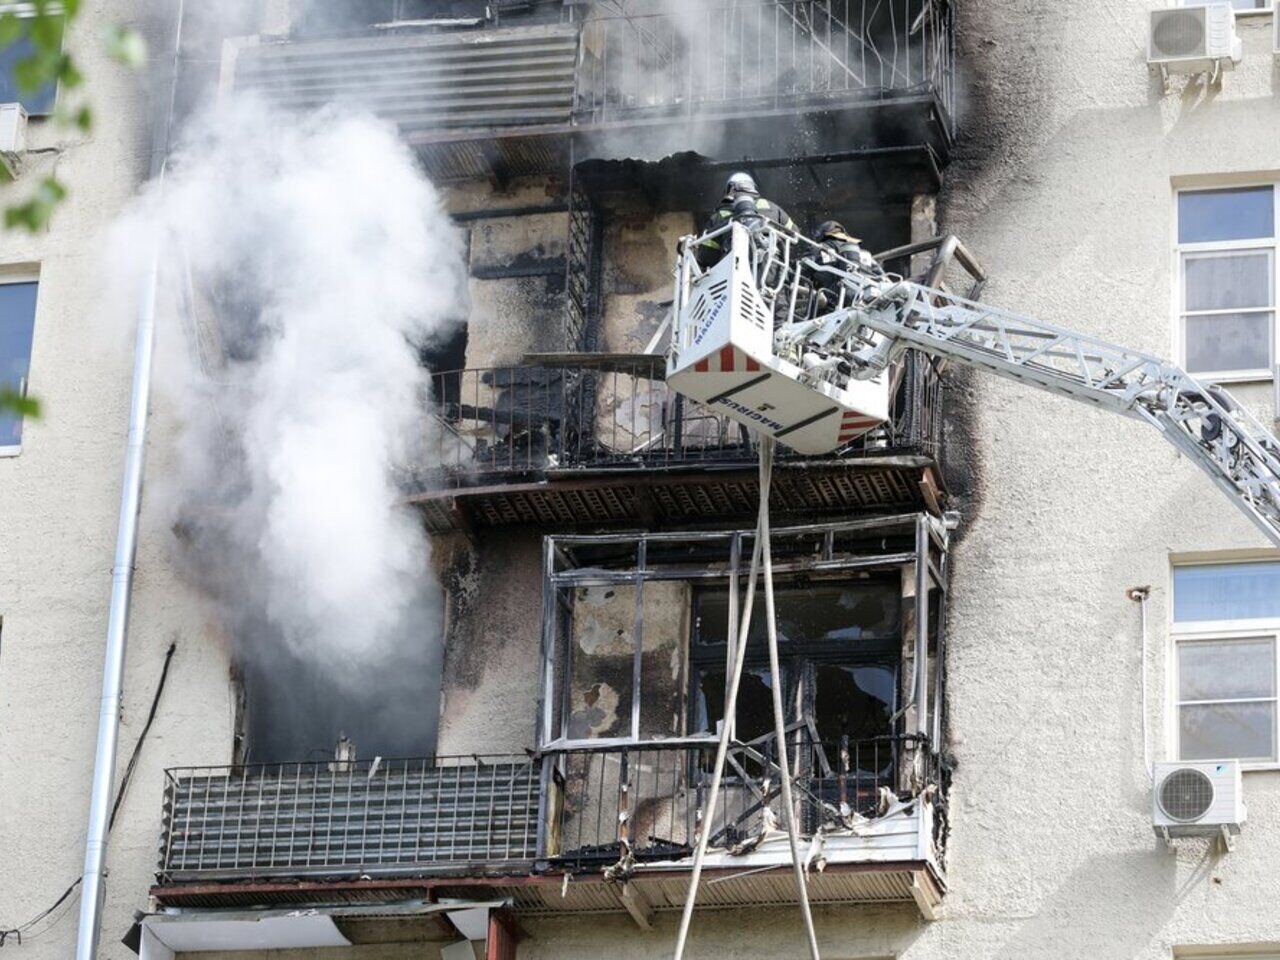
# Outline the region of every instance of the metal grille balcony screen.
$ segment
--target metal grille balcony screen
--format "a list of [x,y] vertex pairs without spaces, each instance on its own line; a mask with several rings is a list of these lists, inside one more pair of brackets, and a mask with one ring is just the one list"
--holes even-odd
[[355,37],[315,41],[270,43],[240,48],[235,63],[235,87],[256,93],[274,105],[289,110],[310,110],[329,104],[357,106],[398,124],[403,132],[449,128],[484,128],[528,124],[568,123],[572,107],[578,44],[577,27],[556,25],[495,30]]
[[533,762],[525,757],[469,757],[172,769],[167,771],[159,875],[162,882],[198,878],[421,873],[436,868],[503,865],[534,860],[537,838],[539,782]]

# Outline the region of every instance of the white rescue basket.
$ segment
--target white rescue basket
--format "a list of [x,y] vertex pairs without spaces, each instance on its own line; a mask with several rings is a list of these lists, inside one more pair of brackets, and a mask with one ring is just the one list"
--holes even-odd
[[[740,223],[734,223],[719,233],[721,241],[732,237],[730,253],[711,269],[700,275],[693,256],[695,238],[686,238],[677,272],[672,333],[666,380],[674,390],[804,454],[821,454],[836,450],[887,420],[889,412],[889,375],[887,371],[868,381],[816,376],[789,360],[775,356],[773,300],[794,304],[791,287],[797,280],[795,262],[804,252],[790,247],[763,253],[753,248],[750,234]],[[776,288],[763,294],[758,279],[776,278]]]

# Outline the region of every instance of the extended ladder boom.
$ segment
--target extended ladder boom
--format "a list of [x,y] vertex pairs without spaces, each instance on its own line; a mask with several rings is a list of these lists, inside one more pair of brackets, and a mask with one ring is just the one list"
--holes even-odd
[[[1203,384],[1170,362],[1058,326],[1022,316],[835,257],[790,232],[763,223],[750,230],[756,287],[774,315],[773,351],[777,358],[791,357],[801,371],[795,379],[820,389],[848,389],[851,384],[881,376],[909,348],[981,369],[1148,422],[1197,465],[1245,512],[1273,543],[1280,547],[1280,442],[1248,411],[1219,386]],[[811,295],[822,286],[839,292],[831,303]],[[748,231],[734,225],[735,243],[748,242]]]
[[818,343],[856,342],[859,327],[885,338],[872,350],[856,350],[849,354],[856,367],[866,371],[911,346],[934,356],[960,362],[1152,423],[1164,437],[1194,462],[1280,547],[1280,442],[1250,412],[1219,387],[1204,385],[1169,361],[895,277],[872,276],[852,263],[838,269],[811,264],[812,269],[837,272],[851,293],[849,305],[825,317],[815,335]]

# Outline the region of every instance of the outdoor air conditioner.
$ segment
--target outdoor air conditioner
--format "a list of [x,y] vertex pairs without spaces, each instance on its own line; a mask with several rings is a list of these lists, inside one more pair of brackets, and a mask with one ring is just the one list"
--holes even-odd
[[1147,63],[1165,73],[1216,73],[1221,70],[1232,69],[1242,59],[1242,44],[1236,33],[1234,8],[1230,2],[1214,2],[1203,5],[1174,7],[1151,11]]
[[25,148],[25,137],[27,118],[25,110],[20,103],[0,103],[0,180],[16,178],[19,171],[19,156]]
[[1153,825],[1156,834],[1167,839],[1191,836],[1221,836],[1229,847],[1245,821],[1246,813],[1243,797],[1240,763],[1236,760],[1166,762],[1154,764]]

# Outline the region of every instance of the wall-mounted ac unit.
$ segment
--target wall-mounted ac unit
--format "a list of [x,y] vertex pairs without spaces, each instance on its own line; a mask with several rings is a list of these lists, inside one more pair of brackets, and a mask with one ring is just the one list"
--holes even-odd
[[20,103],[0,103],[0,180],[16,178],[20,167],[19,156],[25,148],[25,137],[27,118],[25,110]]
[[1235,30],[1235,12],[1230,2],[1215,2],[1197,6],[1182,6],[1155,10],[1150,13],[1148,64],[1166,73],[1212,73],[1233,68],[1242,59],[1242,44]]
[[1245,821],[1246,811],[1243,796],[1240,764],[1237,760],[1164,762],[1155,764],[1153,798],[1153,826],[1156,833],[1168,839],[1191,836],[1222,836],[1229,847]]

